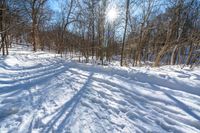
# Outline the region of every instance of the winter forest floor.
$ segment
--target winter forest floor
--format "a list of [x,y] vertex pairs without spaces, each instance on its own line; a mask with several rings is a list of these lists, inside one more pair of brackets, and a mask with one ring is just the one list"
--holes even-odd
[[158,68],[140,67],[130,68],[111,66],[101,66],[76,63],[72,61],[62,59],[51,54],[43,52],[38,52],[34,53],[30,51],[23,50],[20,46],[16,48],[12,48],[9,56],[0,58],[0,133],[5,133],[9,132],[18,133],[49,133],[113,133],[127,133],[142,132],[163,133],[167,132],[182,133],[200,133],[200,68],[194,68],[194,71],[187,68],[181,69],[180,67],[166,66]]

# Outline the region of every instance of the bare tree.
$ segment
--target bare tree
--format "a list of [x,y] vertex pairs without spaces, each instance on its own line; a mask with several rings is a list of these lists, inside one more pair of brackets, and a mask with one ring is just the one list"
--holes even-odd
[[38,28],[39,30],[39,23],[42,13],[44,6],[47,1],[48,0],[23,0],[17,3],[19,3],[18,5],[19,7],[22,11],[25,17],[26,15],[27,19],[27,22],[28,20],[31,24],[31,31],[32,29],[31,33],[32,39],[33,51],[37,51],[37,47],[39,47],[40,40],[39,39],[38,32],[39,34]]
[[123,60],[124,56],[125,44],[126,35],[128,20],[129,14],[129,10],[130,0],[126,0],[126,10],[125,23],[124,32],[122,44],[121,57],[120,65],[123,66]]

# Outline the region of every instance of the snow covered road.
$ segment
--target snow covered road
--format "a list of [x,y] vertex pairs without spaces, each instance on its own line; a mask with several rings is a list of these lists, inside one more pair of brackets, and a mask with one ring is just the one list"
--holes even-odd
[[0,58],[0,133],[5,133],[9,132],[18,133],[29,133],[33,132],[46,133],[50,132],[55,133],[114,133],[127,133],[142,132],[163,133],[167,132],[184,133],[200,133],[200,68],[193,70],[168,67],[154,68],[128,68],[106,67],[88,65],[75,63],[58,58],[51,54],[40,52],[35,53],[29,52],[19,52],[15,49],[9,57]]

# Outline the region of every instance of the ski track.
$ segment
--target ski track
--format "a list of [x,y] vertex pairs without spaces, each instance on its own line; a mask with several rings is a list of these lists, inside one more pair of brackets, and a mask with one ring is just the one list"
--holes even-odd
[[[0,74],[0,133],[12,132],[23,133],[39,132],[44,133],[50,132],[55,133],[66,133],[70,132],[77,133],[125,133],[142,132],[163,133],[167,132],[186,133],[200,133],[200,98],[199,94],[200,90],[200,73],[187,72],[187,70],[179,71],[176,69],[171,69],[176,76],[160,73],[156,75],[153,70],[148,73],[137,69],[133,69],[129,72],[125,70],[119,70],[112,68],[106,68],[81,64],[65,61],[59,58],[55,58],[44,53],[28,53],[24,52],[23,54],[16,53],[6,58],[16,59],[16,64],[9,66],[9,62],[6,62],[7,59],[1,57]],[[191,76],[193,76],[192,80],[188,81]],[[26,66],[24,63],[31,64]],[[189,82],[184,83],[185,80]]]

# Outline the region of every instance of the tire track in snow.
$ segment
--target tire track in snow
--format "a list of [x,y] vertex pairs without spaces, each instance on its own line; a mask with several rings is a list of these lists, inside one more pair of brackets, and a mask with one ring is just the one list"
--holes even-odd
[[[125,117],[131,120],[136,121],[134,120],[139,120],[142,124],[151,125],[158,129],[159,130],[166,130],[160,125],[153,125],[152,123],[156,122],[157,124],[157,119],[152,119],[148,118],[149,116],[148,112],[145,111],[149,110],[150,109],[162,108],[160,109],[166,110],[166,104],[167,105],[176,106],[172,99],[168,98],[170,100],[168,101],[164,101],[158,98],[154,99],[156,98],[151,99],[151,97],[146,97],[141,92],[141,94],[136,91],[133,91],[136,89],[132,88],[131,87],[132,91],[128,89],[117,84],[112,82],[109,78],[107,80],[103,79],[93,78],[93,79],[101,84],[99,88],[103,89],[103,92],[99,91],[96,93],[100,95],[100,98],[98,96],[98,99],[107,99],[105,100],[115,101],[117,104],[116,100],[113,100],[112,96],[108,94],[105,93],[105,89],[112,90],[114,90],[113,94],[114,93],[118,93],[118,97],[119,95],[123,96],[123,98],[129,105],[128,111],[124,111],[124,113],[127,113]],[[164,118],[166,116],[162,114],[164,114],[171,119],[178,122],[176,126],[187,125],[189,124],[191,126],[187,126],[188,130],[194,131],[198,131],[196,130],[199,129],[198,122],[197,120],[194,124],[189,123],[191,122],[181,121],[185,119],[184,118],[180,116],[180,119],[176,120],[176,117],[172,116],[177,114],[178,113],[173,111],[176,111],[167,108],[168,109],[167,111],[159,112],[158,110],[154,110],[157,112],[155,114],[161,114],[160,116]],[[96,112],[100,112],[104,109],[106,110],[111,109],[113,113],[121,112],[119,108],[116,112],[116,110],[109,106],[107,105],[109,104],[98,100],[95,100],[97,96],[96,94],[91,100],[91,104],[99,104],[99,106],[97,107],[104,108],[99,111]],[[182,130],[173,128],[173,125],[167,120],[165,120],[165,123],[171,125],[171,130],[169,126],[168,125],[168,130],[171,131],[184,131]],[[130,112],[132,107],[135,107],[142,111],[139,111],[134,115],[133,116]],[[134,126],[138,126],[139,130],[141,130],[144,132],[153,130],[151,128],[147,129],[143,127],[139,127],[136,122],[136,125]],[[140,116],[145,115],[144,114],[140,112],[147,112],[146,113],[147,118],[143,117]],[[142,89],[140,85],[138,84],[134,87],[138,87]],[[101,118],[97,113],[97,117],[100,119]],[[124,103],[122,102],[121,106],[124,106]],[[94,88],[97,88],[97,86],[93,85]],[[109,89],[107,85],[111,85]],[[162,94],[166,97],[165,93]],[[131,96],[128,99],[127,96]],[[157,104],[157,102],[163,104]],[[157,118],[156,115],[153,118]],[[196,129],[192,127],[196,127],[198,129]],[[147,104],[146,106],[143,104]],[[109,122],[113,124],[111,121]],[[148,89],[152,90],[151,88]],[[143,89],[147,90],[144,88],[143,88]],[[111,98],[108,97],[111,96]],[[115,88],[117,89],[112,89]]]

